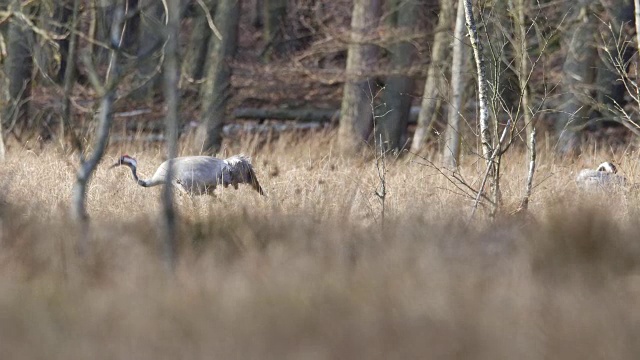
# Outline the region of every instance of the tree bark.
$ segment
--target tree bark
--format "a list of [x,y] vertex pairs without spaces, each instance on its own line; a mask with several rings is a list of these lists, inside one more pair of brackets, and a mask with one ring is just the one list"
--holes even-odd
[[207,68],[207,74],[202,95],[201,116],[203,121],[197,132],[197,145],[201,147],[199,151],[209,154],[214,154],[220,149],[222,141],[222,129],[227,113],[227,105],[230,95],[230,85],[231,69],[230,62],[235,55],[237,48],[238,27],[240,14],[240,0],[219,0],[214,21],[222,35],[222,41],[215,36],[211,37],[209,61]]
[[530,139],[531,135],[534,130],[534,126],[529,101],[529,97],[528,82],[530,70],[528,51],[528,45],[525,20],[525,4],[524,0],[516,0],[515,4],[511,1],[509,2],[515,26],[516,42],[514,46],[516,58],[516,68],[517,68],[520,91],[520,101],[524,124],[525,124],[526,139]]
[[216,0],[210,0],[202,2],[207,6],[207,10],[197,5],[196,15],[194,19],[194,26],[191,34],[189,43],[188,54],[185,60],[187,68],[185,73],[196,82],[202,80],[203,76],[212,35],[212,31],[209,26],[207,14],[211,18],[215,17]]
[[533,120],[529,103],[529,99],[528,82],[530,69],[529,65],[528,46],[525,19],[525,0],[515,0],[515,5],[513,1],[509,1],[509,5],[515,27],[515,42],[514,46],[516,58],[516,65],[519,82],[520,92],[520,103],[527,141],[526,145],[529,162],[527,169],[527,177],[525,185],[525,192],[519,210],[527,210],[533,187],[532,185],[536,167],[536,150],[535,127]]
[[368,76],[376,56],[376,50],[374,45],[364,43],[365,37],[376,29],[380,6],[380,0],[355,0],[352,12],[351,27],[351,42],[348,49],[346,69],[347,78],[343,90],[340,124],[338,135],[340,149],[345,153],[354,153],[359,150],[370,135],[372,124],[372,105],[373,101],[370,89],[374,87]]
[[[4,127],[2,126],[4,119],[5,114],[0,110],[0,161],[5,161],[5,149],[3,131]],[[6,40],[7,32],[7,26],[6,22],[0,25],[0,33]],[[8,8],[9,1],[7,0],[0,0],[0,10],[5,12]]]
[[[28,120],[29,103],[27,100],[31,95],[33,64],[31,46],[33,40],[33,36],[31,31],[23,21],[17,17],[13,17],[9,23],[8,30],[7,58],[5,60],[4,71],[9,81],[7,105],[4,111],[4,122],[12,126],[16,124],[24,125]],[[13,0],[9,6],[10,11],[19,12],[23,11],[20,0]]]
[[56,2],[50,5],[44,2],[39,5],[39,15],[42,26],[45,30],[62,38],[55,41],[55,47],[50,41],[41,40],[36,46],[36,52],[39,66],[38,67],[45,77],[58,84],[62,83],[64,79],[64,73],[66,69],[66,64],[69,58],[68,54],[69,48],[69,36],[61,37],[69,31],[72,12],[72,1],[65,0]]
[[465,29],[465,17],[463,0],[458,0],[456,22],[455,27],[451,71],[451,95],[448,112],[448,120],[445,134],[446,138],[443,153],[444,164],[451,169],[458,168],[461,136],[460,131],[460,123],[463,85],[465,46],[463,42]]
[[259,28],[263,26],[263,7],[262,0],[250,0],[250,15],[249,13],[251,25],[255,27],[255,28]]
[[476,65],[478,88],[478,109],[479,115],[478,119],[480,130],[480,137],[482,149],[482,153],[486,163],[491,166],[491,156],[493,148],[492,143],[491,132],[489,122],[489,114],[487,98],[487,83],[485,63],[482,51],[482,44],[479,40],[479,36],[476,27],[471,0],[462,0],[464,5],[466,24],[470,39]]
[[525,185],[525,192],[523,198],[519,207],[518,211],[522,211],[527,210],[532,192],[533,186],[533,180],[536,168],[536,138],[535,140],[536,132],[535,127],[533,127],[529,135],[528,140],[527,146],[528,150],[528,158],[529,162],[528,167],[527,177]]
[[263,9],[264,18],[263,37],[265,46],[265,50],[262,58],[267,61],[271,60],[271,58],[279,53],[279,43],[282,39],[282,26],[287,13],[287,0],[263,0],[264,11]]
[[[180,0],[168,0],[168,23],[166,29],[166,38],[164,68],[164,96],[166,104],[167,112],[165,119],[165,132],[167,136],[167,156],[170,162],[167,172],[167,179],[173,179],[173,170],[172,161],[177,155],[178,121],[178,107],[179,103],[178,88],[178,76],[179,72],[178,59],[178,48],[180,12]],[[164,227],[163,232],[165,256],[168,268],[171,272],[175,269],[176,255],[177,221],[178,215],[174,205],[173,196],[173,182],[168,182],[164,184],[162,198],[164,219],[163,223]]]
[[[378,144],[382,150],[399,150],[406,145],[406,133],[412,99],[410,95],[414,86],[413,77],[406,75],[392,75],[386,78],[383,102],[385,106],[378,108],[382,113],[381,117],[376,116],[376,140],[382,139],[382,144]],[[397,19],[393,25],[398,29],[402,29],[404,34],[410,34],[415,28],[417,17],[417,2],[413,1],[396,0],[392,2],[397,14]],[[391,63],[392,71],[397,72],[408,69],[412,62],[414,54],[414,45],[407,41],[402,41],[391,46]]]
[[75,31],[77,29],[80,1],[81,0],[73,0],[73,5],[69,29],[73,30],[69,34],[68,52],[67,55],[70,60],[65,63],[63,86],[64,94],[62,109],[63,132],[62,136],[64,139],[64,132],[68,130],[72,141],[73,147],[80,152],[82,151],[82,146],[76,134],[72,119],[72,114],[71,93],[75,82],[76,68],[76,62],[77,39],[78,37]]
[[6,158],[6,153],[4,139],[4,135],[2,123],[0,121],[0,162],[4,162]]
[[556,127],[558,135],[558,144],[557,151],[561,154],[567,154],[579,151],[580,145],[580,138],[579,134],[580,128],[584,126],[588,119],[591,110],[588,105],[592,97],[591,90],[594,86],[595,76],[595,61],[597,57],[597,53],[593,37],[597,29],[596,24],[598,20],[592,15],[589,9],[594,0],[581,0],[573,4],[576,8],[572,15],[573,21],[571,29],[566,32],[565,43],[567,50],[567,55],[563,67],[564,76],[563,89],[564,97]]
[[[94,39],[103,44],[110,44],[111,36],[110,32],[115,10],[119,3],[119,1],[107,0],[91,0],[93,12],[92,28],[91,32]],[[92,51],[94,62],[101,65],[105,64],[110,61],[110,50],[99,44],[93,44]]]
[[412,142],[411,151],[415,153],[419,153],[426,143],[432,126],[432,122],[436,112],[440,96],[440,90],[444,85],[444,75],[449,66],[446,60],[448,56],[448,44],[447,40],[450,39],[450,31],[454,16],[454,6],[455,2],[450,0],[440,0],[440,6],[439,19],[431,49],[432,49],[430,63],[427,71],[427,75],[421,103],[421,110],[418,117],[418,124]]
[[[599,108],[598,117],[603,120],[616,121],[617,115],[612,113],[608,110],[613,108],[618,104],[624,106],[626,90],[624,83],[619,81],[620,77],[616,70],[612,68],[610,61],[606,56],[599,56],[596,61],[595,92],[595,100]],[[629,24],[634,21],[632,0],[611,0],[606,11],[609,16],[608,23],[615,29],[620,29],[625,24]],[[610,53],[617,59],[622,59],[625,64],[630,64],[632,58],[636,51],[632,47],[618,48],[610,32],[603,31],[601,35],[604,40],[601,46],[607,48],[603,51]],[[598,124],[605,125],[603,121]],[[624,70],[628,71],[628,67]]]
[[470,0],[460,0],[463,2],[467,29],[470,38],[471,46],[473,51],[477,74],[478,112],[478,120],[480,131],[480,139],[482,151],[482,157],[485,161],[486,165],[485,177],[477,195],[472,212],[471,219],[477,208],[478,202],[484,190],[484,185],[488,179],[490,179],[491,197],[492,204],[490,215],[491,217],[495,216],[496,212],[500,205],[500,171],[499,163],[501,155],[501,145],[508,132],[508,126],[503,129],[502,137],[498,134],[496,128],[495,138],[495,145],[491,132],[489,120],[489,114],[487,88],[486,64],[484,59],[482,43],[480,41],[473,13],[473,8]]
[[[148,54],[152,49],[162,38],[162,30],[165,26],[165,18],[163,2],[155,0],[140,0],[139,5],[141,9],[140,14],[138,40],[139,44],[138,51],[138,57],[144,57],[143,54]],[[161,89],[160,85],[162,64],[160,62],[162,59],[161,53],[157,50],[154,54],[138,61],[136,80],[140,85],[132,94],[133,98],[150,102]]]
[[640,50],[640,0],[634,0],[634,16],[635,20],[636,36],[636,45],[639,52]]

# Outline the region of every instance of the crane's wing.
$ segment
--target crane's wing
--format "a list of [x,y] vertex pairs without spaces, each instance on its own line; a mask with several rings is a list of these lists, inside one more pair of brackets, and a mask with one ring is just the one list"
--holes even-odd
[[232,177],[232,182],[236,184],[241,183],[245,183],[250,185],[261,195],[266,196],[258,180],[249,158],[241,154],[242,155],[236,155],[229,158],[225,159],[225,163],[229,165],[229,169]]

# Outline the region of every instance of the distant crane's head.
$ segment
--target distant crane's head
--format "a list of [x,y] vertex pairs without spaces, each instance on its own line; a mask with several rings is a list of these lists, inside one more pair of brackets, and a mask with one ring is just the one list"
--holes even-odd
[[615,165],[613,163],[609,162],[603,162],[598,166],[597,171],[600,171],[615,174],[617,173],[617,169]]
[[137,162],[134,158],[129,156],[125,154],[121,156],[117,162],[110,167],[111,168],[124,165],[127,166],[132,169],[136,169],[137,165]]

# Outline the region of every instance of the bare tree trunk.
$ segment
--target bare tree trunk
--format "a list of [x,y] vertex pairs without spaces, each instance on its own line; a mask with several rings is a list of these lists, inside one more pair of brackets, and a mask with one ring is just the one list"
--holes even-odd
[[370,134],[372,125],[371,89],[373,86],[367,76],[375,60],[376,50],[373,45],[363,43],[367,35],[371,34],[376,27],[380,8],[380,0],[355,0],[352,13],[351,26],[351,42],[348,49],[346,73],[347,78],[343,89],[340,124],[338,136],[341,150],[346,153],[354,153],[359,150]]
[[264,12],[263,10],[264,18],[264,23],[263,34],[265,46],[265,50],[263,55],[263,59],[268,61],[272,58],[274,54],[278,54],[279,43],[282,39],[282,27],[287,11],[287,0],[263,0]]
[[536,150],[535,125],[533,122],[529,101],[528,81],[530,69],[529,65],[528,46],[525,19],[525,4],[524,0],[516,0],[515,4],[509,0],[509,5],[514,21],[515,27],[515,42],[514,46],[517,63],[517,73],[519,80],[521,109],[525,126],[527,143],[527,150],[529,162],[528,167],[527,177],[525,185],[525,192],[519,210],[527,210],[532,190],[533,179],[535,174],[536,164]]
[[[72,117],[71,94],[75,82],[76,66],[77,34],[75,31],[77,28],[79,9],[79,4],[80,0],[73,0],[73,4],[71,16],[71,20],[69,24],[72,31],[69,34],[68,45],[67,47],[68,51],[67,55],[69,60],[65,64],[63,85],[64,95],[62,109],[63,132],[68,130],[74,147],[77,151],[82,151],[82,146],[76,135],[73,125]],[[64,139],[64,134],[61,135]]]
[[456,22],[455,27],[451,71],[451,98],[449,104],[445,146],[443,150],[443,157],[445,166],[454,169],[458,167],[461,137],[460,130],[461,105],[462,101],[464,65],[465,47],[466,46],[463,42],[465,29],[465,17],[463,0],[458,0]]
[[[71,214],[74,219],[79,222],[81,229],[81,237],[79,245],[79,249],[82,253],[85,249],[88,238],[88,214],[86,208],[86,193],[87,185],[96,167],[101,160],[108,143],[109,132],[112,121],[112,105],[115,97],[116,87],[118,80],[113,80],[119,78],[118,61],[118,50],[112,50],[109,66],[108,76],[102,89],[98,88],[98,92],[103,92],[98,119],[97,140],[92,154],[86,160],[84,154],[80,154],[80,165],[77,171],[76,180],[72,192],[72,201]],[[121,7],[117,7],[114,14],[112,29],[111,34],[113,44],[119,44],[121,39],[119,37],[121,33],[120,29],[124,18],[124,11]],[[87,68],[94,68],[89,63]],[[98,74],[93,74],[96,78]]]
[[[3,126],[5,113],[0,110],[0,161],[5,161],[5,151]],[[7,32],[7,22],[0,24],[0,35],[6,40]],[[8,9],[8,5],[9,1],[7,0],[0,0],[0,11],[5,11]],[[5,99],[2,98],[2,95],[0,95],[0,100],[4,101]]]
[[536,132],[535,127],[533,127],[529,135],[528,140],[527,149],[528,147],[528,160],[529,160],[527,177],[525,185],[525,193],[522,200],[518,211],[527,210],[532,192],[533,186],[533,180],[536,168],[536,138],[535,140]]
[[577,7],[574,12],[572,29],[566,32],[567,57],[563,66],[564,78],[564,100],[560,110],[559,119],[556,125],[556,130],[558,134],[558,151],[561,155],[578,151],[580,146],[580,138],[579,133],[580,129],[587,121],[591,110],[588,105],[592,97],[591,90],[594,84],[595,76],[595,61],[598,56],[594,42],[594,35],[597,29],[596,24],[598,20],[591,15],[590,5],[595,0],[580,0],[577,4],[571,5]]
[[263,3],[262,5],[263,0],[250,0],[250,19],[252,26],[258,28],[262,26],[263,26]]
[[491,166],[491,156],[493,148],[489,120],[489,114],[487,98],[487,83],[485,63],[482,51],[482,44],[479,40],[479,36],[476,27],[471,0],[462,0],[464,5],[466,24],[470,39],[476,65],[478,86],[478,103],[480,135],[483,156],[488,166]]
[[6,158],[6,153],[4,139],[4,135],[2,124],[0,121],[0,162],[4,162]]
[[191,34],[187,52],[188,54],[185,60],[187,69],[186,74],[195,81],[202,80],[209,50],[209,45],[211,41],[212,31],[209,26],[208,21],[215,16],[216,0],[203,1],[207,8],[203,8],[197,5],[197,14],[194,20],[194,27]]
[[222,129],[227,113],[227,105],[230,94],[231,61],[235,55],[237,48],[238,27],[240,14],[240,0],[219,0],[214,23],[222,34],[222,41],[213,35],[211,39],[209,61],[207,68],[206,80],[202,94],[201,114],[203,121],[197,131],[197,146],[201,146],[200,152],[214,154],[220,149],[222,141]]
[[636,37],[636,41],[637,49],[640,49],[640,0],[634,0],[634,15],[635,19]]
[[132,53],[136,53],[139,45],[138,37],[140,24],[140,15],[139,10],[140,5],[140,0],[125,0],[126,7],[125,12],[125,18],[124,28],[122,36],[122,43],[121,47],[126,51]]
[[[28,119],[29,103],[27,100],[30,97],[32,84],[31,80],[33,68],[32,54],[30,46],[33,40],[31,31],[21,18],[13,17],[9,23],[8,32],[7,56],[4,66],[4,71],[9,81],[7,105],[4,111],[4,121],[11,127],[16,124],[26,123]],[[13,0],[9,6],[10,11],[15,12],[23,12],[20,0]]]
[[[167,111],[165,122],[167,140],[167,155],[170,162],[167,172],[167,179],[173,179],[173,160],[177,155],[178,119],[178,106],[179,102],[178,91],[178,75],[179,71],[178,60],[178,46],[180,11],[180,0],[168,0],[168,24],[166,28],[166,38],[164,68],[164,95],[166,103]],[[169,269],[173,271],[176,259],[175,248],[177,233],[177,219],[178,215],[174,206],[173,195],[173,180],[164,184],[163,191],[163,207],[164,219],[163,223],[164,227],[163,231],[165,254],[166,261]]]
[[56,47],[49,41],[40,40],[35,47],[36,51],[36,58],[38,63],[38,67],[43,75],[57,84],[61,84],[64,80],[64,73],[66,69],[66,64],[69,58],[68,54],[69,48],[69,36],[63,36],[67,33],[72,14],[72,1],[64,0],[49,5],[43,2],[39,5],[39,15],[42,26],[46,31],[57,35],[60,39],[55,40]]
[[501,146],[508,132],[508,125],[504,130],[501,136],[497,133],[497,128],[495,135],[496,139],[494,145],[491,133],[488,104],[486,66],[484,59],[482,42],[480,42],[471,4],[471,0],[461,0],[464,5],[466,24],[472,47],[477,72],[478,100],[478,120],[480,131],[480,137],[482,152],[482,156],[486,164],[485,176],[482,184],[479,189],[470,219],[477,208],[478,201],[480,196],[484,190],[484,185],[488,179],[490,179],[491,197],[492,205],[490,216],[493,217],[500,206],[500,168]]
[[[531,139],[534,130],[534,126],[529,103],[529,98],[528,81],[530,69],[529,65],[528,48],[528,42],[526,36],[525,11],[525,4],[524,0],[517,0],[517,4],[515,7],[515,14],[517,14],[516,29],[517,38],[516,55],[518,59],[518,72],[521,94],[521,101],[523,117],[525,124],[527,139]],[[528,148],[531,158],[531,151],[535,151],[535,149]]]
[[440,0],[440,8],[439,19],[431,49],[432,49],[431,57],[421,103],[421,110],[418,117],[418,124],[412,142],[411,151],[415,153],[419,153],[426,143],[432,125],[432,121],[437,110],[438,100],[440,97],[440,89],[444,84],[443,79],[448,67],[447,61],[449,32],[453,21],[455,2],[450,0]]
[[[376,116],[376,128],[377,132],[376,139],[382,138],[382,144],[378,144],[384,150],[398,150],[406,145],[406,133],[412,99],[410,95],[414,86],[414,79],[408,75],[393,74],[387,78],[383,95],[383,102],[385,106],[378,108],[382,113],[381,117]],[[398,29],[402,29],[403,34],[410,34],[415,28],[417,17],[417,2],[413,1],[395,0],[392,5],[397,14],[397,19],[393,25]],[[409,68],[412,62],[414,54],[414,45],[407,41],[402,41],[391,46],[391,64],[393,72],[400,72]]]
[[[110,44],[111,38],[112,20],[113,20],[116,9],[120,4],[120,1],[106,0],[90,0],[94,11],[92,23],[92,37],[101,43]],[[95,63],[102,65],[110,61],[110,50],[98,44],[94,44],[92,51]]]
[[[596,104],[598,118],[604,120],[596,123],[596,125],[604,126],[605,121],[615,121],[619,117],[609,110],[615,108],[616,104],[624,104],[625,100],[626,88],[616,70],[611,68],[610,60],[603,56],[599,56],[596,60],[595,68],[597,69],[594,81],[595,100]],[[621,29],[625,24],[629,24],[634,21],[633,10],[633,2],[630,0],[611,0],[606,12],[609,17],[607,21],[609,25],[614,29]],[[629,64],[636,51],[631,47],[620,47],[616,46],[616,41],[612,38],[612,34],[605,31],[598,35],[599,39],[595,39],[598,43],[597,48],[601,48],[605,53],[614,54],[615,59],[623,59],[625,64]],[[627,65],[625,71],[629,70]]]
[[[87,3],[92,7],[93,17],[89,36],[102,43],[110,44],[111,38],[112,21],[117,6],[124,6],[125,15],[125,21],[123,25],[120,48],[121,51],[134,51],[139,43],[145,46],[144,42],[139,42],[138,35],[140,20],[140,13],[136,12],[139,6],[143,14],[148,12],[148,8],[156,3],[162,7],[162,0],[156,2],[149,0],[145,3],[142,3],[138,0],[88,0]],[[109,49],[101,45],[94,44],[92,51],[95,63],[103,64],[110,60],[110,54]],[[154,29],[159,32],[159,28]]]
[[[164,7],[162,1],[152,0],[140,0],[139,5],[141,7],[140,14],[138,41],[139,42],[138,53],[139,57],[150,52],[155,45],[162,37],[162,31],[165,21]],[[160,62],[162,58],[161,54],[158,50],[154,55],[138,61],[138,66],[136,76],[136,80],[142,85],[132,94],[134,98],[141,100],[151,101],[156,94],[160,89],[160,85],[162,64]]]

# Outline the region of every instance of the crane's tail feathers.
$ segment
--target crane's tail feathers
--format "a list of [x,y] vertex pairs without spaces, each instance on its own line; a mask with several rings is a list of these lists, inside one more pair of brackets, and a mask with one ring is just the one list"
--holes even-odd
[[266,196],[257,178],[253,169],[254,168],[250,168],[250,172],[249,173],[250,177],[250,181],[251,185],[260,195],[265,196]]
[[250,157],[246,156],[243,154],[238,154],[225,159],[228,165],[232,168],[231,172],[236,176],[237,176],[236,181],[239,183],[245,183],[250,184],[260,195],[267,196],[260,185],[252,166]]

